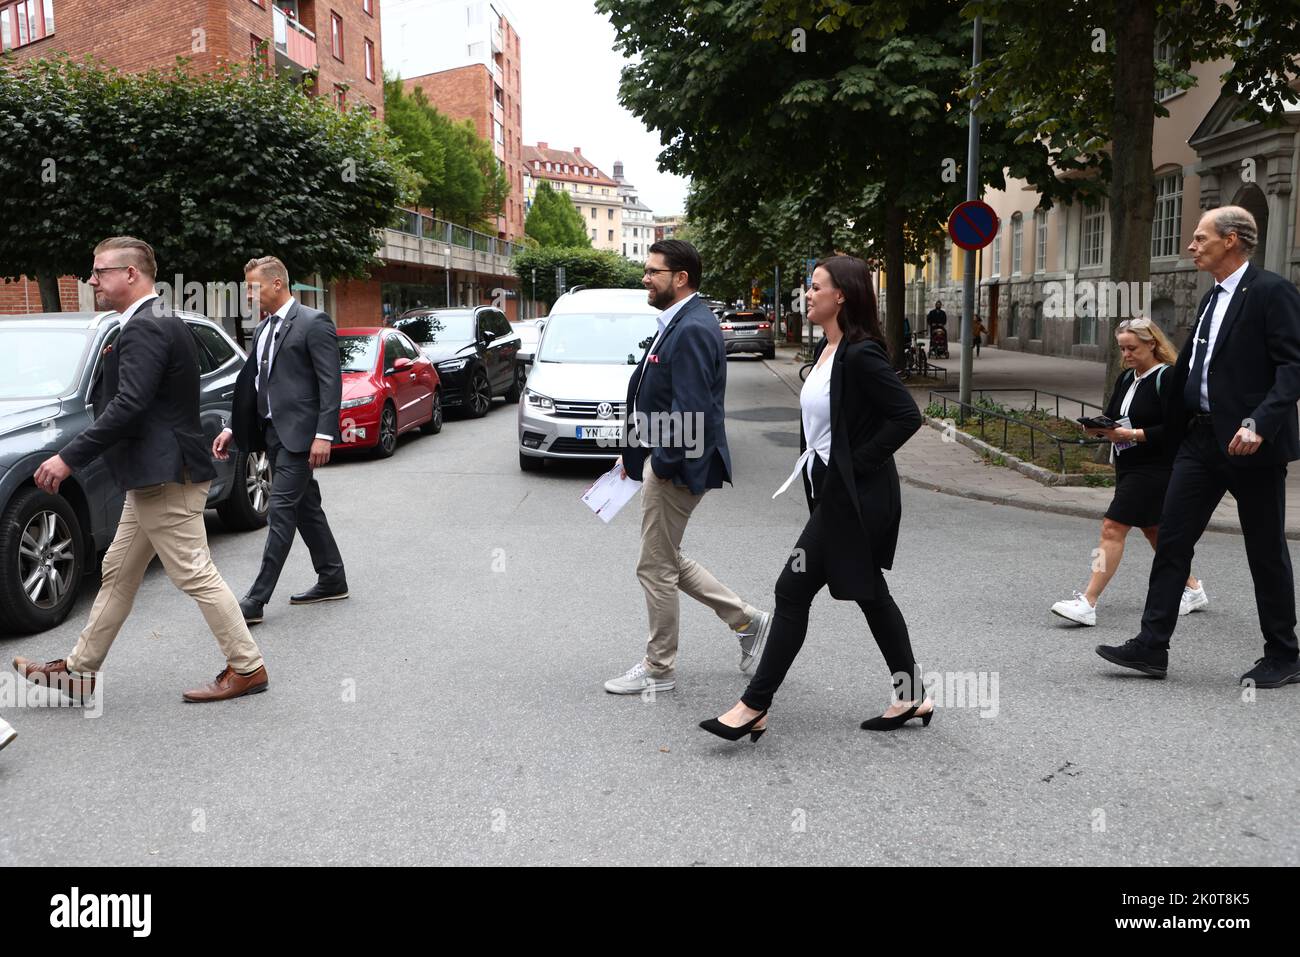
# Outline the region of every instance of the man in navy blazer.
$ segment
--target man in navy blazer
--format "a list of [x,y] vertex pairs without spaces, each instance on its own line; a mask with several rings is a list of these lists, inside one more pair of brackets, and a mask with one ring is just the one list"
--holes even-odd
[[1288,463],[1300,458],[1300,434],[1296,406],[1300,398],[1300,293],[1288,279],[1249,263],[1257,242],[1257,226],[1249,211],[1230,205],[1204,213],[1189,248],[1198,269],[1211,273],[1216,284],[1201,300],[1196,324],[1175,365],[1172,385],[1181,396],[1186,427],[1165,498],[1140,635],[1121,646],[1098,646],[1097,654],[1109,661],[1158,678],[1167,674],[1168,649],[1195,546],[1225,492],[1231,492],[1237,504],[1264,643],[1264,655],[1240,680],[1249,687],[1276,688],[1300,681],[1293,572],[1285,530],[1285,480]]
[[691,244],[680,240],[663,240],[650,247],[643,279],[650,305],[661,310],[658,333],[649,344],[629,383],[625,406],[624,443],[620,462],[625,474],[642,481],[642,532],[638,577],[644,590],[651,628],[645,658],[622,675],[604,683],[607,692],[627,695],[675,688],[674,670],[680,617],[679,590],[707,605],[737,634],[741,648],[740,670],[748,671],[761,652],[770,624],[770,616],[746,603],[699,564],[681,554],[680,547],[688,520],[706,491],[731,481],[731,465],[724,424],[726,353],[717,318],[697,294],[702,269],[699,254]]

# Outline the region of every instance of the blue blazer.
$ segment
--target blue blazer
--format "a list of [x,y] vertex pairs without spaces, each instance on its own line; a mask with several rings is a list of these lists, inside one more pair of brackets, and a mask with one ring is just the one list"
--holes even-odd
[[[698,295],[677,312],[650,353],[649,345],[630,379],[626,400],[625,440],[622,452],[625,470],[634,478],[641,476],[646,459],[656,475],[699,494],[733,480],[724,422],[724,401],[726,385],[726,353],[718,319]],[[650,433],[633,440],[633,407],[641,421],[649,420]]]

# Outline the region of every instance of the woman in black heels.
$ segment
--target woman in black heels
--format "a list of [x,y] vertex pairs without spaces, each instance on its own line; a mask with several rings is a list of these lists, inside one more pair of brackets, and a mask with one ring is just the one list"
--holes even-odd
[[700,722],[705,730],[733,741],[749,734],[754,742],[766,729],[767,708],[804,642],[812,600],[825,584],[836,599],[857,601],[893,675],[896,700],[882,715],[862,722],[863,730],[891,730],[918,716],[928,726],[935,705],[924,696],[905,621],[888,590],[882,571],[892,566],[901,515],[899,482],[892,455],[922,426],[921,414],[889,362],[866,263],[851,256],[834,256],[817,263],[807,301],[807,318],[825,332],[801,394],[801,457],[778,495],[801,474],[811,515],[776,585],[774,621],[756,673],[740,701],[726,714]]

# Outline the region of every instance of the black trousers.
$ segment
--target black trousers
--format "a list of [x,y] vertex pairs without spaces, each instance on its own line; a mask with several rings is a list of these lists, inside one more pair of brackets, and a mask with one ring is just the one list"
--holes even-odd
[[[826,566],[835,559],[826,548],[827,535],[821,508],[815,506],[791,556],[778,579],[775,590],[775,607],[770,634],[757,670],[741,700],[754,710],[767,710],[806,638],[811,602],[827,582]],[[875,599],[857,602],[894,678],[894,686],[900,700],[918,700],[922,691],[905,620],[889,592],[882,572],[877,568]],[[820,459],[814,458],[813,489],[820,489],[826,470]]]
[[1180,597],[1192,564],[1195,546],[1226,491],[1231,491],[1236,500],[1267,656],[1292,661],[1297,660],[1296,611],[1293,571],[1285,531],[1285,465],[1263,468],[1231,466],[1209,425],[1193,424],[1178,451],[1164,502],[1139,639],[1150,646],[1167,648],[1177,622]]
[[343,561],[323,510],[320,490],[310,465],[308,453],[294,453],[283,447],[271,421],[266,421],[265,429],[267,453],[272,473],[272,488],[268,521],[268,535],[260,570],[248,596],[255,601],[265,604],[270,601],[297,531],[307,545],[319,582],[328,586],[346,584]]

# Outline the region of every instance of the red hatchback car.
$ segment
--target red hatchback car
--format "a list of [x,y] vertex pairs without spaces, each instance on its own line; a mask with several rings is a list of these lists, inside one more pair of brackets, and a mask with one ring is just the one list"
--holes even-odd
[[398,435],[416,428],[427,435],[440,432],[443,421],[440,378],[432,363],[410,339],[398,330],[378,327],[345,327],[338,330],[338,345],[342,376],[342,401],[339,418],[342,441],[334,444],[334,450],[372,449],[378,457],[387,457],[395,453]]

